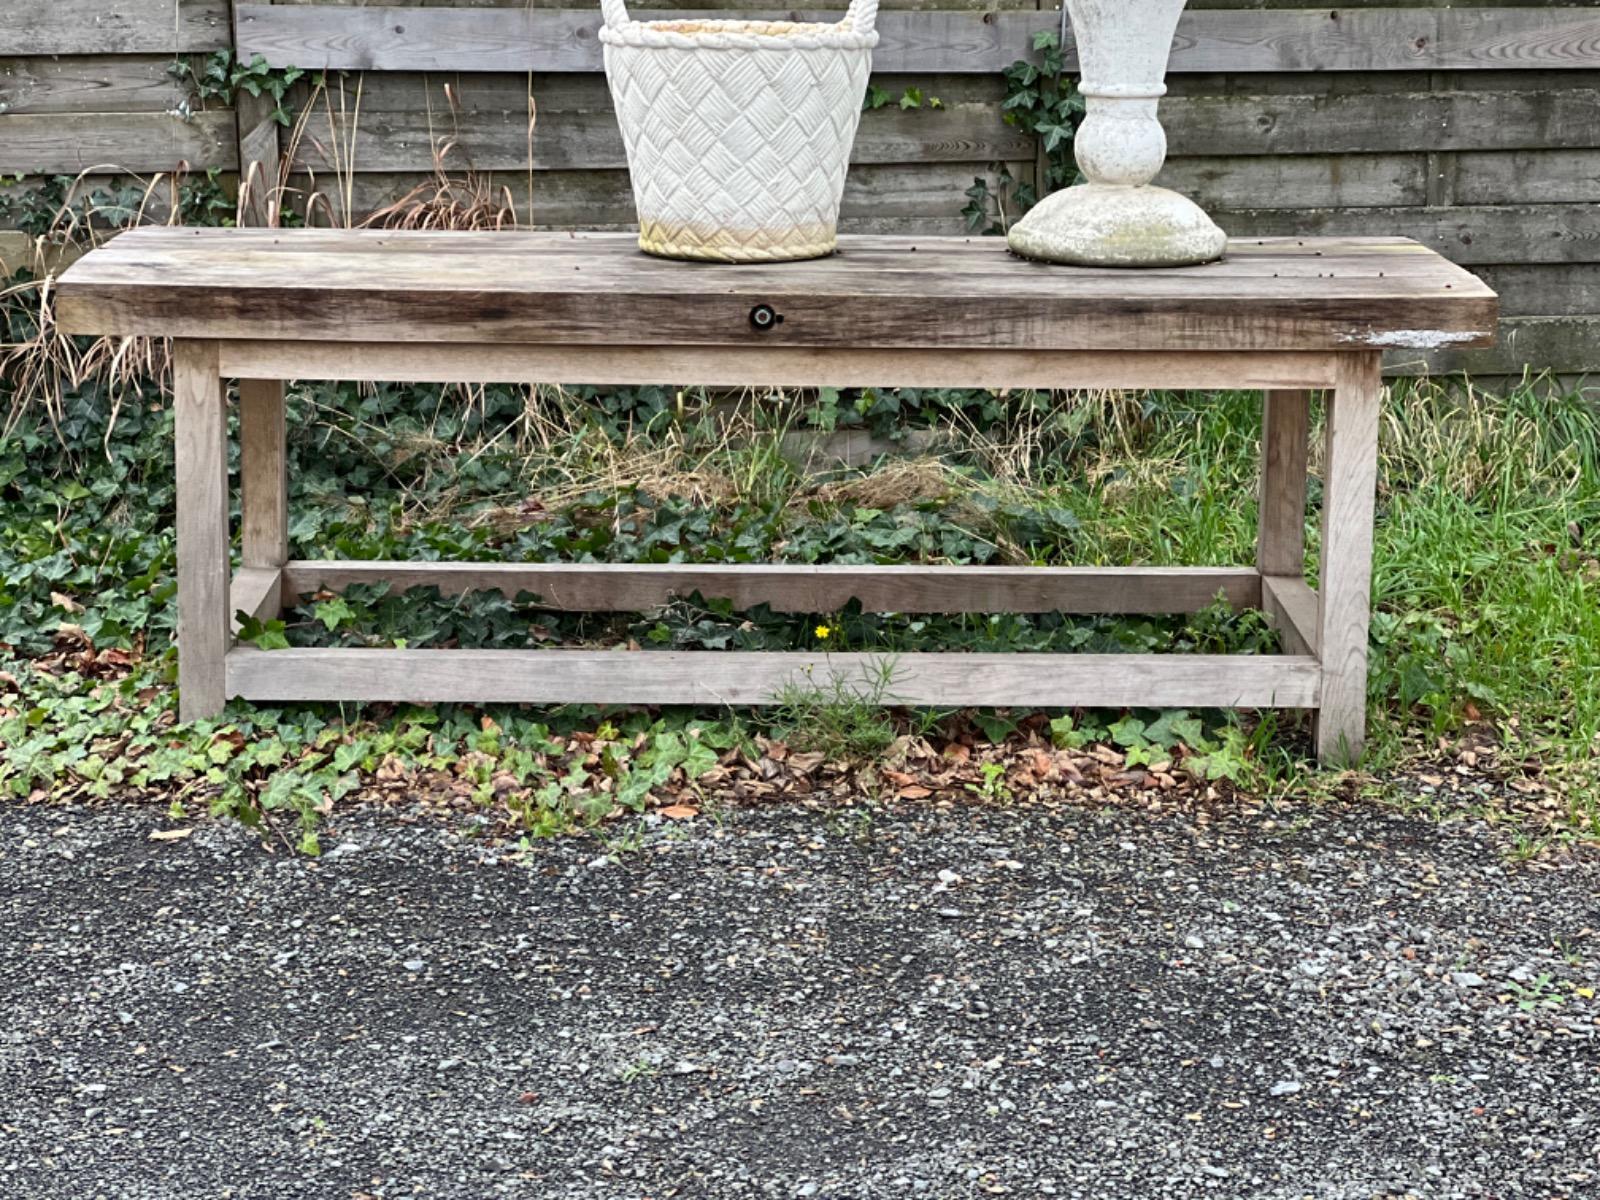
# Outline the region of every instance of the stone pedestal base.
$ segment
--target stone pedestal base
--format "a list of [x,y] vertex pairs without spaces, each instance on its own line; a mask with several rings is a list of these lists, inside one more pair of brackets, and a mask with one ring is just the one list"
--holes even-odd
[[1026,258],[1080,266],[1165,267],[1196,265],[1218,260],[1224,255],[1226,236],[1194,202],[1170,190],[1151,186],[1124,186],[1088,183],[1055,192],[1040,202],[1009,230],[1008,243],[1013,251]]

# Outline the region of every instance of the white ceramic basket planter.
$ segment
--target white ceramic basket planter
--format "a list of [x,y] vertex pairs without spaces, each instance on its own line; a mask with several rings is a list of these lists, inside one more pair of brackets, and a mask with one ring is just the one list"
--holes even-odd
[[815,258],[835,251],[838,212],[877,37],[874,28],[878,0],[854,0],[846,17],[835,25],[727,20],[631,21],[622,0],[602,0],[605,67],[625,143],[644,251],[665,257],[733,262]]
[[1009,246],[1024,257],[1079,265],[1145,267],[1194,265],[1218,260],[1226,249],[1226,236],[1195,203],[1172,191],[1150,186],[1164,163],[1167,146],[1158,113],[1171,46],[1186,0],[1066,0],[1079,55],[1080,86],[1088,111],[1074,141],[1077,162],[1088,182],[1048,195],[1008,231]]

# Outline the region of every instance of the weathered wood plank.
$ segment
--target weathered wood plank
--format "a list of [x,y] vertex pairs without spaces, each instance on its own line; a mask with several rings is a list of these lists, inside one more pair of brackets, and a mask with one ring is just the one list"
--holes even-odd
[[1197,352],[1126,354],[1116,351],[1075,351],[762,349],[754,347],[576,347],[231,341],[222,343],[223,374],[341,381],[647,384],[683,379],[714,387],[945,386],[1025,387],[1061,390],[1113,386],[1173,389],[1316,387],[1332,384],[1335,363],[1331,354],[1262,351],[1245,357]]
[[1550,317],[1523,317],[1500,321],[1497,345],[1493,347],[1400,352],[1387,356],[1387,364],[1392,373],[1409,375],[1463,372],[1475,376],[1499,376],[1517,378],[1527,375],[1536,376],[1548,372],[1560,375],[1577,375],[1600,370],[1600,314]]
[[1262,468],[1258,507],[1259,515],[1257,566],[1262,575],[1301,576],[1304,570],[1304,543],[1310,415],[1310,393],[1304,390],[1274,390],[1266,392],[1263,403]]
[[1319,695],[1318,666],[1314,658],[1284,656],[972,654],[810,654],[806,653],[300,649],[265,651],[237,647],[227,656],[228,694],[256,700],[295,701],[344,699],[361,701],[744,705],[782,703],[791,689],[847,690],[885,704],[954,706],[1105,707],[1316,707]]
[[1478,266],[1474,271],[1500,294],[1503,314],[1508,317],[1545,316],[1563,316],[1600,313],[1600,272],[1592,264],[1574,262],[1558,264],[1525,264],[1513,263]]
[[[235,96],[235,118],[236,158],[240,174],[238,222],[242,225],[270,226],[280,224],[280,214],[276,211],[284,201],[277,187],[282,176],[279,126],[274,116],[275,104],[269,95],[254,95],[241,88]],[[307,102],[303,97],[296,107],[304,107]],[[235,24],[235,43],[238,38]],[[243,61],[251,61],[247,54]]]
[[[332,171],[340,163],[354,161],[362,171],[429,170],[438,158],[450,169],[521,170],[626,169],[627,162],[619,127],[611,110],[559,113],[531,129],[527,111],[465,113],[450,121],[426,111],[375,112],[363,107],[359,114],[334,115],[316,125],[298,145],[294,165],[297,170]],[[933,111],[910,111],[887,108],[865,114],[852,150],[852,163],[980,162],[1029,159],[1034,153],[1034,138],[1000,121],[995,106],[965,105]]]
[[271,101],[241,93],[237,101],[236,116],[237,152],[240,174],[240,225],[276,225],[281,215],[276,211],[284,202],[276,186],[281,177],[280,126],[271,115]]
[[80,55],[208,52],[229,46],[229,0],[9,0],[0,27],[0,55]]
[[[429,72],[367,72],[360,77],[362,113],[432,112],[438,126],[448,126],[457,116],[468,118],[485,115],[526,114],[531,92],[541,120],[552,114],[612,111],[609,85],[602,73],[479,73],[469,74]],[[994,112],[1006,96],[1006,84],[1002,76],[921,72],[911,76],[877,73],[872,81],[890,95],[889,104],[862,114],[867,120],[901,112],[898,101],[905,88],[916,86],[924,95],[924,107],[910,115],[936,121],[941,110],[929,107],[936,96],[947,111],[965,105],[982,105]],[[290,89],[290,104],[300,109],[315,90],[303,80]],[[354,94],[355,76],[342,80],[347,93]],[[329,81],[337,106],[338,76]],[[1402,78],[1386,76],[1361,76],[1365,78]]]
[[278,379],[242,378],[239,383],[239,423],[241,492],[241,561],[245,567],[279,569],[288,561],[287,464],[284,386]]
[[227,111],[196,113],[187,118],[161,113],[101,113],[0,115],[0,172],[31,174],[74,174],[87,170],[112,173],[172,171],[184,164],[195,171],[216,168],[231,170],[237,167],[233,112]]
[[[1589,8],[1438,9],[1434,8],[1186,12],[1172,49],[1173,72],[1247,72],[1578,68],[1600,65],[1600,14]],[[272,65],[330,69],[551,72],[600,71],[599,13],[582,9],[475,10],[470,9],[239,4],[240,56],[263,55]],[[873,59],[877,71],[996,73],[1028,54],[1033,32],[1057,27],[1052,13],[882,12],[877,20],[882,39]],[[841,10],[801,12],[800,19],[836,20]]]
[[1600,89],[1575,87],[1562,89],[1346,94],[1185,96],[1163,100],[1161,112],[1173,156],[1314,154],[1318,155],[1511,150],[1600,146]]
[[187,89],[172,77],[173,56],[169,55],[102,56],[69,56],[0,59],[0,114],[95,112],[167,112],[187,98]]
[[1328,401],[1321,554],[1315,643],[1323,672],[1315,743],[1320,761],[1331,764],[1351,764],[1360,758],[1365,738],[1368,642],[1379,418],[1383,394],[1378,355],[1351,355],[1340,361],[1340,380]]
[[216,343],[181,339],[174,344],[174,408],[176,431],[176,497],[180,716],[185,721],[204,719],[220,713],[225,701],[224,656],[228,650],[232,627],[229,591],[229,526],[226,412],[221,391]]
[[1406,154],[1218,156],[1202,158],[1169,158],[1155,182],[1190,196],[1207,209],[1221,211],[1250,206],[1290,209],[1424,205],[1427,201],[1427,154],[1419,152]]
[[764,603],[777,612],[830,613],[859,600],[864,611],[881,613],[1046,612],[1101,613],[1186,613],[1204,610],[1222,596],[1236,610],[1260,606],[1259,575],[1251,568],[1067,568],[1027,567],[644,564],[589,564],[315,561],[289,561],[284,574],[286,594],[307,595],[323,589],[340,592],[353,584],[388,584],[393,591],[432,586],[445,596],[490,589],[514,598],[522,592],[539,597],[540,607],[569,612],[643,612],[699,592],[704,598],[730,600],[740,612]]
[[[841,230],[852,233],[955,235],[967,232],[962,216],[963,192],[979,176],[993,180],[989,162],[854,165],[848,173],[841,208]],[[597,231],[636,228],[636,211],[629,178],[624,170],[485,172],[480,181],[497,207],[508,197],[524,227]],[[359,224],[375,211],[419,188],[431,195],[438,184],[430,167],[426,172],[367,172],[358,165],[355,173],[338,180],[294,174],[290,185],[305,191],[316,190],[321,197],[312,223],[325,224],[331,212],[339,224]],[[477,196],[463,187],[457,170],[452,198],[463,203],[476,202]],[[1026,164],[1012,163],[1014,173]],[[303,200],[294,206],[303,212]]]
[[[1420,204],[1426,200],[1423,151],[1488,150],[1586,146],[1600,141],[1600,90],[1572,89],[1561,93],[1519,92],[1339,96],[1230,96],[1178,98],[1162,106],[1173,158],[1166,174],[1174,187],[1200,189],[1207,203],[1234,208],[1271,195],[1281,207]],[[360,113],[332,114],[316,123],[297,147],[295,169],[329,172],[353,160],[359,171],[430,171],[439,159],[449,168],[498,171],[621,170],[627,167],[622,138],[607,100],[589,110],[553,112],[540,105],[537,131],[530,130],[527,108],[469,109],[453,116],[427,109],[420,98],[410,110],[378,110],[363,97]],[[999,121],[993,104],[960,104],[936,110],[882,109],[865,114],[851,154],[854,163],[1025,161],[1034,153],[1033,139]]]
[[1600,200],[1600,153],[1584,150],[1526,150],[1504,153],[1462,153],[1457,160],[1456,198],[1463,204],[1544,204],[1571,203],[1592,204]]
[[[1403,236],[1417,240],[1460,264],[1600,262],[1600,204],[1531,204],[1511,206],[1228,208],[1213,205],[1213,215],[1233,236]],[[856,165],[847,177],[840,227],[846,233],[948,235],[963,232],[958,200],[974,174],[987,174],[982,164],[931,164],[920,166]],[[633,228],[635,212],[629,181],[623,170],[538,173],[530,206],[527,200],[527,172],[491,173],[485,182],[494,188],[509,187],[520,216],[538,228],[600,230]],[[422,182],[425,176],[358,171],[348,182],[356,221]],[[329,195],[343,221],[342,196]],[[298,175],[294,186],[305,187],[309,180]],[[1252,204],[1262,197],[1246,196]]]
[[1232,236],[1342,236],[1397,235],[1412,238],[1462,265],[1513,263],[1600,262],[1600,204],[1534,204],[1510,206],[1406,207],[1285,209],[1255,208],[1216,211],[1213,215]]
[[[585,344],[1056,350],[1259,351],[1488,344],[1497,312],[1494,294],[1469,274],[1416,244],[1394,239],[1267,239],[1233,242],[1225,261],[1202,268],[1135,272],[1052,266],[1015,259],[994,239],[843,238],[836,257],[773,267],[674,263],[643,256],[627,235],[405,233],[380,231],[141,229],[124,234],[72,266],[57,292],[60,327],[71,332],[349,341]],[[762,327],[751,318],[763,304],[778,318]]]

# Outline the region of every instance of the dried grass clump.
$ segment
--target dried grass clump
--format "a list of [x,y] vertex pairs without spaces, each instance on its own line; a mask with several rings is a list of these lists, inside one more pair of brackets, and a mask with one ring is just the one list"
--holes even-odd
[[877,509],[889,509],[902,504],[943,501],[970,489],[970,480],[940,459],[931,457],[888,459],[876,470],[851,478],[822,483],[797,495],[794,502],[803,504],[815,500],[829,505],[849,503]]
[[[96,219],[102,215],[94,201],[85,199],[93,175],[127,174],[107,163],[86,169],[73,180],[49,228],[33,240],[30,278],[0,289],[0,377],[6,381],[7,405],[0,436],[9,436],[29,413],[41,411],[54,427],[62,420],[65,393],[98,381],[112,401],[108,435],[129,389],[150,379],[163,386],[170,373],[170,344],[161,339],[105,337],[86,341],[61,332],[54,304],[57,276],[66,266],[119,231]],[[178,223],[181,192],[189,173],[186,166],[174,172],[159,174],[144,182],[141,198],[131,217],[119,212],[123,226]]]
[[[0,288],[0,376],[5,382],[6,410],[0,423],[0,436],[9,435],[28,414],[42,412],[54,426],[61,420],[66,393],[92,383],[102,383],[112,404],[107,435],[130,388],[153,381],[163,391],[170,389],[170,344],[164,340],[115,338],[81,339],[62,334],[55,318],[54,299],[57,275],[78,257],[129,227],[182,223],[181,193],[189,174],[187,166],[141,181],[142,197],[131,213],[122,205],[111,221],[86,198],[97,175],[141,179],[113,163],[85,169],[73,182],[49,229],[35,240],[29,270],[34,277]],[[520,222],[510,190],[469,169],[453,174],[445,165],[457,147],[453,137],[434,138],[434,175],[404,196],[363,217],[356,212],[356,140],[360,122],[361,82],[349,92],[341,78],[333,89],[320,80],[312,88],[275,164],[248,163],[238,189],[236,219],[240,225],[278,228],[295,220],[349,228],[497,230],[515,228]],[[308,145],[333,167],[326,188],[305,165]],[[528,108],[530,162],[535,109],[530,91]],[[452,87],[444,88],[452,118],[460,109]],[[324,119],[329,130],[326,142],[312,135]]]
[[443,159],[451,147],[436,147],[434,175],[391,203],[375,211],[358,224],[363,228],[442,231],[500,231],[516,228],[519,223],[511,190],[503,185],[497,189],[486,177],[471,171],[459,176],[451,176],[444,168]]

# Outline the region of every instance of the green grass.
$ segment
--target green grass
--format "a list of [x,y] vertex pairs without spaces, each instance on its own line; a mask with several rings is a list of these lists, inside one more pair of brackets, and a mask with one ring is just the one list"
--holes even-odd
[[[1252,395],[1067,397],[901,389],[724,399],[675,389],[317,387],[292,395],[293,542],[302,557],[516,557],[539,560],[1229,564],[1253,559],[1260,402]],[[290,813],[294,840],[314,837],[318,814],[385,767],[453,781],[473,803],[503,808],[532,833],[556,833],[641,807],[654,791],[681,790],[754,729],[845,758],[872,759],[904,729],[870,696],[798,690],[775,712],[734,721],[725,714],[634,715],[307,707],[280,710],[234,705],[223,724],[178,728],[172,714],[171,415],[149,384],[115,398],[95,382],[64,388],[51,416],[4,383],[13,430],[0,446],[0,795],[98,796],[132,788],[263,819]],[[1493,729],[1504,760],[1534,763],[1567,792],[1561,834],[1600,835],[1593,788],[1600,717],[1600,440],[1589,404],[1530,384],[1503,397],[1399,382],[1390,393],[1383,432],[1373,631],[1370,768],[1383,772],[1475,724]],[[314,602],[256,637],[297,643],[526,645],[560,641],[706,648],[804,646],[897,652],[912,648],[1248,651],[1272,646],[1272,633],[1250,616],[1211,611],[1187,619],[738,614],[712,600],[633,617],[556,617],[498,595],[450,602],[353,588],[344,598]],[[1135,755],[1165,750],[1138,732],[1153,729],[1195,750],[1195,767],[1263,789],[1320,788],[1297,716],[1077,713],[1063,736],[1099,738]],[[940,449],[937,457],[891,457],[862,470],[809,473],[784,453],[786,433],[846,427],[882,434],[923,429]]]

